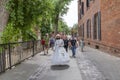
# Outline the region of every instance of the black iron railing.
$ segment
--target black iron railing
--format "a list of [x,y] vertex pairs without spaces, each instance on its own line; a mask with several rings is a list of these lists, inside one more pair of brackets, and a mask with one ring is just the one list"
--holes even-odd
[[38,53],[41,52],[42,48],[40,41],[41,40],[36,40],[38,41],[32,41],[22,42],[12,43],[4,44],[0,44],[0,73],[4,72],[8,69],[10,69],[14,66],[20,63],[26,59],[32,57]]

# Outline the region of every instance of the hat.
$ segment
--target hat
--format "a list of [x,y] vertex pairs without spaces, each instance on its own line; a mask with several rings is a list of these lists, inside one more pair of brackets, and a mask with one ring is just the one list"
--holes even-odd
[[60,34],[57,34],[56,37],[60,37]]

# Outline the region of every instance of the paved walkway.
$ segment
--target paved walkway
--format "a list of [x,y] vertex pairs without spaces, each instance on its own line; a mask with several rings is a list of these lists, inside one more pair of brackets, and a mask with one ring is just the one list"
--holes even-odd
[[[53,66],[52,67],[50,57],[51,59],[51,54],[54,53],[50,50],[49,49],[50,54],[44,56],[43,53],[40,53],[35,56],[34,57],[27,60],[19,65],[15,67],[11,70],[6,71],[6,73],[4,73],[1,75],[0,76],[0,80],[120,80],[120,58],[110,55],[107,53],[102,52],[98,50],[87,47],[86,47],[84,52],[80,52],[80,50],[77,51],[77,53],[76,58],[71,58],[69,64],[64,66]],[[70,56],[71,55],[71,51],[69,51]]]
[[[100,72],[96,66],[97,65],[94,65],[92,61],[88,59],[89,55],[88,57],[84,55],[87,53],[89,54],[90,52],[91,54],[92,48],[89,52],[88,48],[88,46],[85,50],[84,48],[84,52],[77,52],[80,54],[77,54],[77,60],[79,68],[81,72],[82,78],[84,80],[106,80],[102,73]],[[92,53],[94,53],[95,49],[94,48]],[[99,54],[98,52],[97,54]]]
[[85,47],[84,52],[79,52],[78,56],[77,54],[77,58],[78,66],[79,66],[82,77],[83,80],[120,80],[120,58],[118,57],[116,57],[107,53],[99,51],[99,50],[87,47]]
[[[50,60],[52,52],[53,51],[48,51],[51,53],[45,56],[44,57],[43,53],[40,53],[38,54],[34,57],[27,60],[19,65],[15,67],[11,70],[7,71],[1,75],[0,76],[0,80],[82,80],[80,71],[75,58],[71,58],[70,63],[68,65],[62,66],[52,66]],[[71,52],[68,53],[71,55]]]
[[[89,61],[90,65],[93,65],[97,71],[94,72],[93,67],[91,66],[93,68],[90,68],[92,71],[92,75],[93,73],[93,72],[98,74],[95,76],[99,75],[100,76],[96,78],[100,78],[101,76],[104,77],[105,80],[120,80],[120,57],[117,57],[104,52],[102,52],[96,49],[91,49],[93,48],[86,47],[85,52],[82,52],[84,53],[80,55],[84,56],[85,59],[84,62],[87,61]],[[79,58],[80,60],[78,61],[81,61],[81,58]],[[82,62],[81,65],[84,65]],[[90,79],[91,78],[87,79],[90,80]],[[100,80],[102,80],[101,78]],[[81,72],[82,74],[82,71]]]

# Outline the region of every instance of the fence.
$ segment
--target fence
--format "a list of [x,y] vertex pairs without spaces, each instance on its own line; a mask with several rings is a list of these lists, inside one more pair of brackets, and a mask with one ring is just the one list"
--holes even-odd
[[4,72],[8,69],[10,69],[14,66],[18,64],[19,64],[26,59],[31,57],[38,53],[42,50],[42,47],[40,43],[40,40],[36,40],[38,41],[32,41],[22,42],[12,43],[4,44],[0,44],[0,73]]

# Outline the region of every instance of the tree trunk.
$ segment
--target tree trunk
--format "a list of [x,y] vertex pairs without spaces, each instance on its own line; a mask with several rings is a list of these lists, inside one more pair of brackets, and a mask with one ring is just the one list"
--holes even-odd
[[5,3],[6,5],[7,0],[4,0],[0,1],[0,32],[3,31],[3,30],[5,27],[8,21],[9,15],[5,8]]
[[59,14],[56,15],[55,24],[55,36],[58,32],[58,24],[59,18]]

